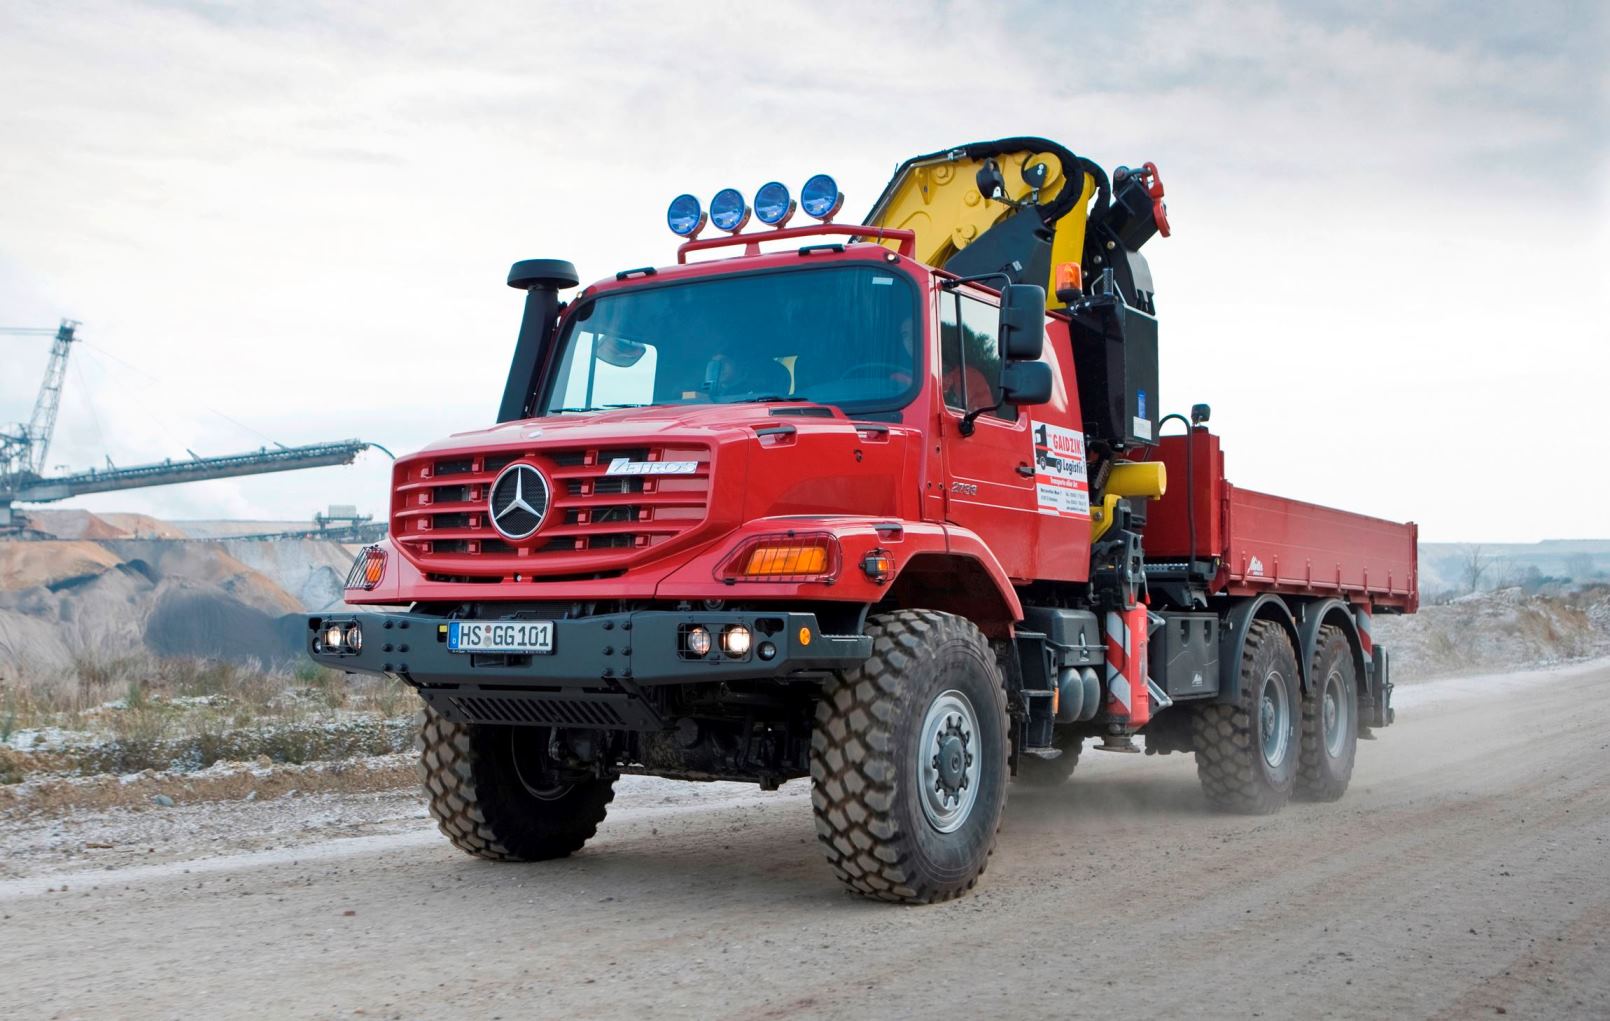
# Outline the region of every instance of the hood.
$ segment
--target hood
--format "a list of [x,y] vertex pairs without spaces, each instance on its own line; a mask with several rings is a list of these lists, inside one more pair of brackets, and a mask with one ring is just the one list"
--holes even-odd
[[849,423],[838,409],[824,405],[784,402],[775,403],[671,405],[554,415],[514,421],[487,428],[456,433],[423,448],[417,453],[438,453],[465,448],[482,448],[524,444],[534,440],[564,444],[575,443],[604,444],[642,440],[659,435],[674,435],[681,439],[713,438],[736,428],[752,433],[754,427],[806,421]]

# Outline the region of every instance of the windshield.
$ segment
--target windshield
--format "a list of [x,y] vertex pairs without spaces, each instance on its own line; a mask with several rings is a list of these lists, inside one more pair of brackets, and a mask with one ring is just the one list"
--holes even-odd
[[917,379],[916,340],[918,333],[916,289],[906,276],[873,264],[729,276],[609,293],[577,309],[560,338],[559,368],[545,406],[546,413],[673,403],[731,402],[782,399],[830,403],[852,411],[893,410],[907,401]]

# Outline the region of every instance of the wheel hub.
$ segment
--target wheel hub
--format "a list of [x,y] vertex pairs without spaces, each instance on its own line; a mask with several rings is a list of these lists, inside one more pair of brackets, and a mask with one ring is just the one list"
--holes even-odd
[[558,739],[557,732],[530,731],[523,728],[511,728],[509,737],[515,774],[521,784],[532,796],[545,801],[558,800],[570,792],[575,786],[561,777],[554,763],[554,748]]
[[967,756],[963,739],[954,733],[942,740],[939,753],[935,757],[942,786],[948,791],[953,792],[958,791],[965,782],[965,768]]
[[950,690],[937,697],[926,712],[919,734],[917,779],[925,818],[939,832],[953,832],[964,823],[976,799],[980,766],[977,716],[969,700],[960,691]]
[[1346,694],[1344,679],[1339,671],[1334,671],[1327,677],[1322,704],[1322,738],[1328,755],[1333,758],[1341,757],[1345,749],[1350,707]]
[[1284,678],[1277,672],[1272,671],[1266,676],[1260,698],[1258,726],[1262,753],[1267,764],[1272,767],[1279,767],[1285,760],[1290,740],[1290,707]]

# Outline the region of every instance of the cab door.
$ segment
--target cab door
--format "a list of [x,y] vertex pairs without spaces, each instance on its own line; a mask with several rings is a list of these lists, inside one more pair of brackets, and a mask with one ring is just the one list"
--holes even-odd
[[1012,579],[1033,579],[1041,521],[1037,508],[1033,440],[1027,415],[1010,404],[975,416],[971,435],[964,435],[962,421],[970,410],[995,404],[1000,398],[1001,351],[998,334],[999,312],[997,304],[959,289],[939,291],[940,388],[939,433],[942,438],[945,472],[947,521],[979,534]]

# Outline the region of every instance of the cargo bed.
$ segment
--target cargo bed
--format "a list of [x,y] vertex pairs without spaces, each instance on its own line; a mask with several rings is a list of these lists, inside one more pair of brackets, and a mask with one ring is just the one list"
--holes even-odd
[[[1195,562],[1211,561],[1212,592],[1242,597],[1269,590],[1291,596],[1339,596],[1380,611],[1414,612],[1418,604],[1417,528],[1414,523],[1399,523],[1236,487],[1224,477],[1224,458],[1218,437],[1203,428],[1193,432],[1195,484]],[[1149,570],[1183,569],[1192,554],[1187,501],[1186,436],[1164,437],[1151,455],[1167,465],[1168,493],[1150,507],[1144,540]]]

